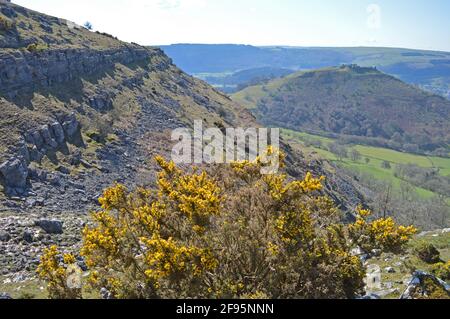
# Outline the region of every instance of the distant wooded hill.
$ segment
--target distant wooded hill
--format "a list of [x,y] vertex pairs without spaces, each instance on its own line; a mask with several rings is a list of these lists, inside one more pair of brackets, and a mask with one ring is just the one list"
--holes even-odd
[[251,86],[233,95],[233,99],[252,110],[262,123],[293,129],[323,134],[331,134],[353,140],[358,143],[386,146],[395,149],[418,153],[434,152],[443,155],[447,155],[450,141],[450,102],[443,97],[426,92],[383,73],[374,68],[365,68],[354,65],[345,66],[295,73],[281,79],[277,79],[263,85]]
[[[395,76],[408,83],[416,85],[431,92],[450,98],[450,53],[446,52],[388,48],[314,48],[292,47],[258,47],[242,45],[213,45],[191,44],[179,44],[161,47],[169,55],[180,68],[207,81],[211,84],[230,90],[230,82],[223,84],[223,78],[232,75],[238,71],[256,69],[268,67],[295,70],[314,69],[333,66],[338,66],[342,64],[357,64],[361,66],[372,67],[374,66],[385,73]],[[249,80],[238,77],[234,77],[231,87],[245,84]],[[257,77],[261,77],[261,71]],[[266,69],[270,74],[271,70]]]

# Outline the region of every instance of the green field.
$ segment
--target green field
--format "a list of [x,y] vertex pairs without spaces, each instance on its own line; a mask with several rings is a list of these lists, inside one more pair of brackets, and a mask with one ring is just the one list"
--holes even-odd
[[[389,182],[398,189],[403,181],[394,175],[395,166],[398,164],[415,164],[424,168],[439,168],[439,173],[443,176],[450,176],[450,158],[444,158],[418,155],[400,152],[384,148],[359,145],[355,145],[348,148],[349,150],[356,149],[362,156],[359,161],[353,161],[348,158],[339,161],[335,155],[325,149],[330,143],[334,142],[334,139],[320,136],[283,129],[282,134],[286,139],[300,142],[304,145],[305,142],[318,141],[322,142],[322,147],[309,146],[304,148],[312,152],[317,154],[321,157],[336,163],[348,169],[369,174],[380,180]],[[437,194],[419,187],[415,187],[417,194],[424,198],[431,198]],[[382,168],[382,163],[386,161],[391,164],[391,169]],[[369,163],[366,163],[366,159],[370,159]]]

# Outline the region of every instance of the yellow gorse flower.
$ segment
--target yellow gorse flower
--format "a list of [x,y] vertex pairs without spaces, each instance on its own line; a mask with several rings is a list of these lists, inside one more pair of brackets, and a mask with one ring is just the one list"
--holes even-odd
[[[324,291],[339,298],[352,297],[363,288],[364,268],[359,258],[350,254],[351,248],[359,246],[366,250],[375,248],[394,249],[403,246],[417,230],[411,226],[399,226],[391,218],[369,221],[370,211],[358,208],[355,224],[345,225],[340,223],[340,212],[332,200],[322,194],[324,177],[314,177],[310,172],[301,180],[291,182],[286,174],[262,174],[261,169],[267,161],[262,156],[252,162],[244,161],[214,170],[214,175],[198,169],[187,172],[158,156],[156,161],[161,169],[157,177],[155,189],[138,189],[130,193],[125,186],[117,184],[105,190],[100,200],[101,210],[91,213],[92,222],[83,229],[83,242],[80,252],[90,270],[86,284],[98,291],[104,287],[116,298],[231,298],[254,297],[266,298],[305,297],[324,297]],[[75,255],[60,253],[55,246],[44,251],[38,270],[40,278],[47,282],[50,295],[55,298],[81,297],[81,290],[71,290],[67,284],[68,274],[76,261]],[[270,147],[265,156],[278,156],[282,167],[285,155]]]
[[188,174],[184,175],[181,171],[175,168],[173,163],[168,163],[161,158],[157,161],[163,170],[159,175],[158,181],[159,189],[159,193],[161,197],[167,196],[170,200],[174,202],[180,213],[189,219],[193,225],[194,229],[199,232],[203,232],[204,227],[208,225],[211,217],[219,215],[222,199],[221,190],[215,181],[210,178],[205,171],[198,174]]
[[217,261],[212,255],[210,251],[193,246],[186,246],[179,244],[172,238],[166,240],[156,235],[152,239],[140,238],[147,248],[146,257],[146,264],[148,268],[145,273],[151,280],[158,281],[164,278],[172,276],[181,276],[185,275],[188,268],[194,276],[199,276],[205,271],[214,269],[217,265]]
[[362,209],[361,207],[357,207],[357,221],[349,226],[349,233],[352,239],[362,248],[368,251],[377,248],[395,251],[402,249],[403,247],[412,237],[418,230],[413,226],[398,226],[392,218],[383,218],[368,222],[366,219],[372,215],[371,211]]
[[121,209],[124,205],[126,202],[126,195],[127,191],[125,186],[120,184],[117,184],[113,187],[109,188],[104,191],[103,196],[99,198],[99,202],[104,210],[106,210]]
[[69,287],[69,274],[68,270],[76,261],[75,257],[71,254],[66,254],[62,255],[62,262],[61,259],[61,254],[56,246],[51,246],[51,247],[44,249],[44,251],[39,265],[37,269],[37,273],[40,279],[47,281],[47,289],[51,298],[66,299],[76,299],[81,298],[81,290],[77,288],[75,289]]

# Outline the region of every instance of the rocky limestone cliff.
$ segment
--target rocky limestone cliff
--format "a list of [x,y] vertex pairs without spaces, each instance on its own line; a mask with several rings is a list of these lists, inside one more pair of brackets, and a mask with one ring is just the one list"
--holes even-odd
[[[98,209],[98,198],[104,189],[116,181],[133,188],[139,185],[153,187],[156,166],[153,157],[158,154],[170,156],[171,147],[170,134],[172,129],[191,126],[194,120],[203,120],[205,127],[258,127],[254,117],[224,95],[207,84],[184,73],[160,50],[122,42],[109,35],[92,32],[57,18],[47,16],[13,4],[0,3],[0,21],[8,21],[6,30],[0,28],[0,174],[0,223],[7,233],[1,236],[0,245],[2,272],[7,273],[33,268],[42,247],[54,244],[71,247],[79,241],[79,232],[86,219],[87,211]],[[350,209],[362,199],[356,189],[342,178],[330,175],[327,190],[344,209]],[[293,151],[285,144],[290,165],[289,172],[292,176],[301,178],[308,169],[318,176],[322,172],[317,165],[308,166],[303,160],[301,154]],[[48,223],[36,223],[43,218],[62,227],[63,234],[50,234],[39,227]],[[343,194],[338,191],[344,182],[346,186]]]
[[0,200],[0,211],[30,211],[38,202],[40,211],[86,211],[97,204],[96,199],[103,188],[117,180],[136,185],[136,179],[144,182],[153,171],[151,156],[158,151],[167,154],[170,149],[169,141],[171,128],[190,125],[195,119],[202,119],[210,126],[237,125],[251,122],[256,125],[251,115],[243,111],[225,96],[204,83],[189,76],[179,70],[161,50],[122,42],[107,34],[95,33],[61,19],[41,14],[13,4],[2,2],[0,6],[2,28],[0,34],[0,104],[2,111],[0,118],[0,194],[7,195]]
[[116,63],[125,64],[130,64],[142,61],[149,61],[151,57],[161,53],[157,50],[149,50],[142,47],[129,45],[123,48],[106,49],[102,50],[78,49],[64,49],[48,50],[37,53],[33,53],[26,51],[16,51],[0,53],[0,86],[1,94],[8,98],[12,99],[16,97],[24,90],[34,90],[38,88],[47,88],[59,83],[63,83],[84,76],[97,73],[112,68]]

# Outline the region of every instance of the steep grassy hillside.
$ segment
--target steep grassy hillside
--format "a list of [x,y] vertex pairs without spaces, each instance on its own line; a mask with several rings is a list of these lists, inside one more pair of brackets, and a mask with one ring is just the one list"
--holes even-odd
[[427,152],[447,150],[450,139],[450,129],[448,125],[450,118],[450,101],[438,96],[419,90],[373,68],[365,68],[352,65],[336,68],[328,68],[315,71],[299,72],[263,85],[247,88],[233,95],[233,99],[253,110],[255,115],[265,124],[279,126],[296,130],[360,137],[363,142],[384,145],[397,149]]
[[450,159],[438,157],[418,155],[396,151],[384,148],[354,144],[345,144],[341,140],[288,130],[282,130],[282,135],[293,147],[302,151],[307,161],[324,159],[328,160],[336,173],[345,173],[367,189],[361,189],[368,199],[368,204],[377,214],[382,215],[386,213],[406,223],[412,222],[423,230],[450,227]]
[[[244,112],[226,96],[199,80],[191,77],[179,70],[160,49],[144,47],[119,41],[111,36],[92,32],[61,19],[44,15],[10,3],[1,3],[1,21],[8,21],[8,28],[0,31],[0,135],[1,193],[10,196],[1,200],[1,206],[12,211],[35,207],[26,203],[26,198],[48,192],[42,205],[47,208],[56,205],[56,210],[83,210],[96,201],[89,198],[80,202],[80,196],[96,196],[102,188],[116,180],[126,179],[131,183],[145,181],[146,173],[153,170],[146,164],[157,151],[170,155],[170,130],[177,127],[189,127],[197,119],[204,120],[205,126],[256,126],[254,119],[248,112]],[[71,183],[77,183],[83,192],[75,196],[66,190],[72,190]],[[34,184],[43,184],[37,192]],[[18,197],[18,202],[11,199]]]
[[[99,207],[98,199],[105,188],[118,181],[131,189],[141,185],[151,187],[157,167],[153,157],[160,154],[169,158],[175,141],[170,141],[173,128],[190,128],[195,120],[203,120],[204,128],[259,127],[253,115],[225,95],[204,82],[188,75],[175,66],[161,50],[122,42],[109,35],[94,33],[66,21],[35,12],[13,4],[1,2],[1,21],[6,21],[0,31],[0,182],[0,265],[1,273],[33,272],[43,247],[55,244],[70,248],[79,243],[81,229],[86,222],[82,219],[86,213]],[[331,173],[318,164],[311,166],[285,144],[289,175],[303,177],[308,170],[316,176],[329,175],[326,192],[347,212],[364,200],[348,177]],[[42,220],[58,229],[45,230],[39,226]]]
[[[300,141],[305,149],[308,149],[316,154],[333,162],[353,170],[369,174],[378,179],[392,183],[398,190],[403,180],[395,175],[396,165],[413,164],[425,169],[431,169],[437,171],[440,176],[446,177],[450,177],[450,159],[430,156],[424,156],[400,152],[384,148],[361,145],[346,145],[347,155],[344,159],[339,159],[335,153],[329,151],[330,145],[338,141],[335,139],[287,130],[283,130],[283,135],[287,141]],[[428,198],[438,195],[436,192],[412,185],[421,197]],[[357,151],[360,157],[356,159],[351,158],[351,151]],[[389,163],[389,167],[383,167],[383,163]],[[450,191],[447,196],[450,198]]]

